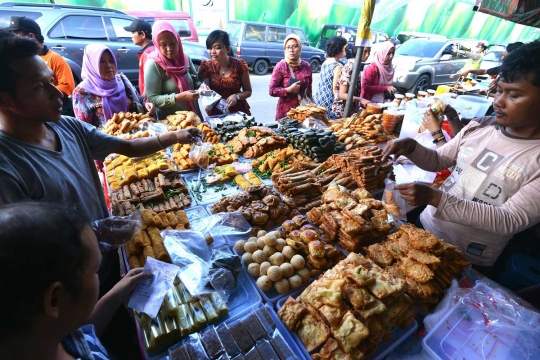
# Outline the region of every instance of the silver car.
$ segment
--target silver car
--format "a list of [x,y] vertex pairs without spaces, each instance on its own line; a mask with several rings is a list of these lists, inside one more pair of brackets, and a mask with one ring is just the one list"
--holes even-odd
[[453,45],[457,45],[459,49],[470,51],[479,40],[450,39],[446,40],[411,39],[396,49],[393,63],[395,70],[393,86],[403,91],[415,93],[420,90],[424,91],[431,87],[456,82],[456,78],[450,78],[451,74],[456,74],[466,63],[468,59],[451,52]]

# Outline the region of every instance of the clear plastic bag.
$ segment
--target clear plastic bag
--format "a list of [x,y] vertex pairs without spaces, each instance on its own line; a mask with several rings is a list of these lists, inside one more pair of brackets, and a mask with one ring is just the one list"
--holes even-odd
[[206,143],[201,143],[192,145],[189,154],[189,159],[203,169],[207,169],[209,165],[209,161],[210,157],[208,152],[214,144],[205,142]]
[[399,190],[395,190],[394,187],[396,184],[395,182],[389,179],[385,179],[385,189],[382,197],[382,201],[387,212],[391,215],[394,220],[406,221],[407,209],[406,203],[401,196]]
[[207,112],[208,112],[221,100],[221,96],[217,93],[209,88],[207,84],[202,83],[198,90],[200,97],[200,102],[206,111]]
[[120,217],[122,216],[114,216],[92,222],[90,225],[100,243],[100,248],[104,251],[113,250],[118,248],[128,242],[132,240],[135,235],[141,230],[142,225],[142,221],[138,212],[134,212],[128,216]]
[[215,105],[217,110],[218,110],[223,114],[229,114],[230,112],[228,108],[228,104],[226,99],[220,99],[218,103]]
[[204,221],[192,224],[191,225],[193,229],[204,234],[209,234],[213,236],[242,235],[249,233],[252,228],[251,226],[239,212],[232,212],[230,213],[220,213],[204,218]]

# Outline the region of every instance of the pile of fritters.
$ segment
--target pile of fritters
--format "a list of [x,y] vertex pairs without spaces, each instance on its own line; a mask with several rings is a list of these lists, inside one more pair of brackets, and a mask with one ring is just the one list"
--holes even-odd
[[313,359],[362,359],[370,356],[382,340],[388,341],[393,327],[406,327],[414,318],[416,311],[412,300],[405,292],[405,285],[403,280],[392,275],[367,258],[351,252],[346,259],[341,261],[333,268],[327,271],[307,288],[296,300],[290,296],[278,313],[281,320],[290,331],[296,332]]
[[408,293],[414,301],[427,310],[431,309],[440,301],[445,291],[451,284],[452,279],[460,276],[464,269],[468,266],[469,262],[458,248],[445,242],[429,232],[409,224],[403,224],[398,231],[388,236],[386,240],[381,243],[375,244],[365,248],[366,256],[388,271],[393,275],[405,281]]

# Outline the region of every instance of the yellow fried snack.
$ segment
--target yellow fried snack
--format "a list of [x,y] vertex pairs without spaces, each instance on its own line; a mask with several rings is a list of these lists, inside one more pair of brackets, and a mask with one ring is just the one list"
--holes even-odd
[[151,242],[153,247],[156,243],[161,243],[163,242],[161,237],[159,229],[155,227],[149,227],[147,231]]
[[152,244],[148,235],[146,231],[142,231],[142,235],[144,247],[151,246]]
[[161,261],[167,262],[171,262],[169,255],[165,247],[162,243],[157,243],[159,244],[154,244],[152,248],[154,252],[155,256],[155,258]]
[[171,224],[170,224],[166,213],[164,212],[162,212],[158,214],[158,215],[162,221],[164,227],[166,228],[171,226]]
[[238,186],[239,186],[244,190],[246,190],[248,186],[251,186],[251,183],[246,180],[242,175],[236,175],[234,178],[235,181]]
[[142,231],[141,231],[135,235],[132,242],[133,246],[138,249],[141,249],[145,247],[143,240],[142,233]]
[[170,226],[174,228],[179,224],[176,215],[172,212],[168,212],[170,213],[166,213],[166,215],[168,219]]
[[147,227],[154,226],[155,226],[155,224],[152,212],[150,210],[146,209],[144,209],[141,213],[141,217],[143,224],[147,226]]
[[140,261],[139,256],[137,255],[133,255],[129,257],[128,262],[131,269],[138,268],[142,267]]
[[152,247],[150,246],[148,246],[143,249],[143,255],[145,255],[145,257],[150,257],[155,258],[155,255]]

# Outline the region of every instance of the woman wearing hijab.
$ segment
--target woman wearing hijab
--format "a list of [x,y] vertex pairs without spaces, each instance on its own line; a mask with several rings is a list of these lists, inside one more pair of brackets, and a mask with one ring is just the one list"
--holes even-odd
[[394,71],[392,64],[392,60],[394,56],[395,48],[392,42],[388,41],[384,42],[378,43],[372,47],[372,52],[374,60],[371,64],[365,67],[362,79],[361,93],[359,97],[377,103],[383,103],[385,99],[384,96],[384,92],[388,92],[392,94],[396,92],[396,88],[392,86]]
[[326,50],[327,58],[322,65],[320,75],[320,80],[317,89],[315,93],[314,102],[327,110],[327,117],[331,119],[336,119],[337,117],[332,111],[332,105],[337,94],[338,88],[338,82],[342,66],[341,60],[346,54],[346,50],[348,46],[347,40],[341,36],[332,36],[328,41],[326,45]]
[[[208,83],[209,87],[221,96],[227,103],[227,109],[232,113],[241,111],[251,116],[250,107],[246,99],[252,96],[252,89],[249,74],[249,68],[247,64],[244,60],[235,58],[228,53],[231,53],[229,34],[221,30],[214,30],[208,36],[206,40],[206,45],[212,60],[206,60],[202,62],[198,70],[198,76],[201,81],[208,79]],[[207,109],[207,112],[210,116],[223,114],[215,105],[212,109]]]
[[137,92],[125,75],[117,72],[117,63],[112,51],[107,46],[100,44],[90,44],[85,47],[83,59],[81,76],[83,80],[75,89],[72,95],[75,116],[80,120],[98,127],[103,125],[112,118],[114,113],[125,112],[143,112],[145,106],[151,116],[155,109],[153,104],[145,103],[144,108]]
[[192,111],[197,112],[194,102],[198,101],[199,96],[198,92],[194,90],[195,86],[193,79],[198,75],[193,64],[189,57],[184,53],[180,37],[173,25],[166,21],[161,20],[155,22],[152,29],[152,40],[156,48],[149,56],[144,68],[145,89],[145,93],[149,101],[156,105],[157,111],[158,119],[164,119],[169,115],[173,115],[177,111]]
[[312,72],[310,64],[308,62],[301,60],[302,43],[300,37],[295,34],[290,34],[285,39],[284,44],[285,58],[274,67],[269,87],[269,94],[274,97],[279,97],[276,110],[276,120],[286,117],[287,111],[300,105],[300,100],[305,97],[312,98]]

